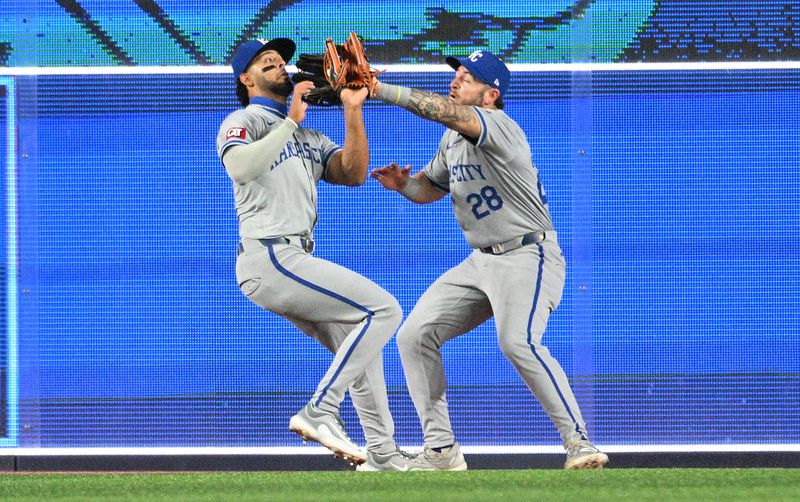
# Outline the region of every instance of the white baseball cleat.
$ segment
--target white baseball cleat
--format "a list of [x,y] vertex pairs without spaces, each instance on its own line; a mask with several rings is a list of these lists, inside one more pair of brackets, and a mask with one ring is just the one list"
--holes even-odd
[[338,415],[319,409],[311,403],[309,403],[290,419],[289,430],[295,432],[306,441],[314,441],[321,444],[333,452],[336,457],[357,465],[367,461],[367,457],[349,437],[346,432],[343,423]]
[[422,471],[431,471],[436,470],[433,466],[421,459],[421,455],[416,455],[408,453],[397,448],[395,451],[387,454],[379,454],[372,452],[367,453],[368,461],[356,467],[356,471],[363,472],[395,471],[399,472]]
[[467,471],[467,464],[463,455],[460,450],[460,445],[456,442],[448,447],[441,448],[439,452],[426,446],[421,454],[417,457],[416,461],[431,466],[434,470],[443,471]]
[[607,455],[603,453],[588,440],[572,441],[566,445],[567,457],[564,468],[569,470],[576,469],[602,469],[605,464],[610,460]]

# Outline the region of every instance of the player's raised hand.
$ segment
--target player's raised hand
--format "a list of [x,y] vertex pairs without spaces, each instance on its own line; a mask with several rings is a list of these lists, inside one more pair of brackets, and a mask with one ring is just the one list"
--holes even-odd
[[340,98],[344,106],[362,106],[368,95],[368,91],[366,87],[352,89],[350,88],[342,88],[340,92]]
[[384,188],[396,191],[401,191],[408,183],[410,178],[411,164],[404,166],[406,167],[401,167],[396,163],[393,162],[389,165],[373,169],[370,174],[371,177],[379,181]]
[[302,100],[302,96],[315,87],[312,81],[304,81],[295,84],[293,93],[287,116],[298,125],[305,119],[306,111],[309,104]]

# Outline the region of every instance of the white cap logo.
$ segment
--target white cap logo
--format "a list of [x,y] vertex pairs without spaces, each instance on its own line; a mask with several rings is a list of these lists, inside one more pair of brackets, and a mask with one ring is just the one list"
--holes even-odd
[[478,62],[476,61],[482,57],[483,57],[483,52],[479,50],[477,50],[468,56],[469,60],[473,62]]

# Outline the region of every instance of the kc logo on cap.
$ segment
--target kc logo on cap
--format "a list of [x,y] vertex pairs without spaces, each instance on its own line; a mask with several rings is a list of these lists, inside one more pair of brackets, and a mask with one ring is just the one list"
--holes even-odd
[[475,50],[465,58],[461,59],[452,56],[446,58],[447,64],[457,71],[460,66],[463,66],[473,75],[481,81],[499,90],[502,96],[505,94],[510,82],[510,72],[506,65],[490,51],[484,50]]

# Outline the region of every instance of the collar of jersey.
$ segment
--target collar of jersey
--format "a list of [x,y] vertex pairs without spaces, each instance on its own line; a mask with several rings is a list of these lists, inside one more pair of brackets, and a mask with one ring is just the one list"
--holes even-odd
[[271,99],[261,96],[257,96],[250,98],[250,104],[261,106],[269,109],[280,114],[281,118],[285,118],[287,114],[287,106]]

